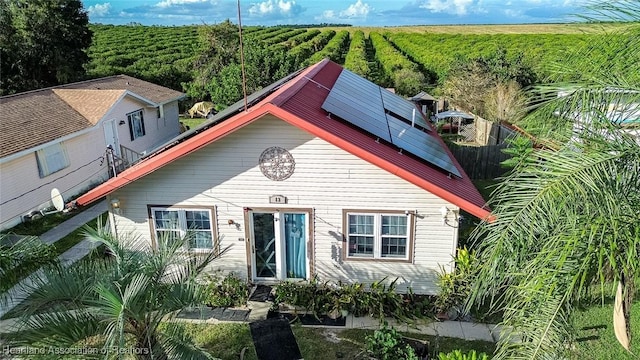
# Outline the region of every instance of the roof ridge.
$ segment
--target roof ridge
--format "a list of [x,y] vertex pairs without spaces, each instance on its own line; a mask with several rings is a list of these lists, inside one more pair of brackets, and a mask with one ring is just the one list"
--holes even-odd
[[296,79],[291,79],[291,84],[287,86],[285,85],[280,88],[270,95],[270,99],[265,99],[267,103],[271,103],[275,105],[280,106],[285,103],[298,92],[301,88],[305,86],[307,82],[312,81],[313,77],[325,67],[330,61],[330,59],[326,58],[315,64],[310,66],[309,66],[296,76]]
[[[120,74],[118,75],[114,75],[103,77],[78,81],[76,82],[52,86],[43,88],[30,90],[18,93],[0,96],[0,99],[4,99],[14,97],[25,95],[29,95],[35,93],[48,90],[61,89],[73,85],[93,82],[106,79],[126,76],[128,75]],[[99,90],[101,89],[96,89]],[[122,89],[125,90],[127,89]]]
[[[126,89],[63,89],[57,88],[51,90],[53,94],[66,104],[73,110],[92,124],[96,125],[103,116],[124,96],[131,92]],[[85,94],[90,93],[94,94],[99,93],[98,95],[102,101],[101,105],[106,106],[106,110],[101,109],[100,114],[96,120],[86,112],[85,103],[78,103],[77,101],[73,101],[73,94],[71,98],[66,94],[71,94],[71,92],[76,92]],[[117,99],[110,99],[111,94],[117,94]]]

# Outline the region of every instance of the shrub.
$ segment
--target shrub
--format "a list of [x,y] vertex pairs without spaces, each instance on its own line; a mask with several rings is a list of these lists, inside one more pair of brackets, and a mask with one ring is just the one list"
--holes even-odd
[[446,272],[443,267],[438,277],[439,292],[436,298],[435,303],[436,311],[441,312],[445,312],[458,307],[463,304],[470,292],[471,288],[471,281],[473,267],[476,262],[475,254],[464,247],[458,250],[454,259],[455,269],[453,272]]
[[365,349],[373,358],[380,360],[419,360],[413,348],[402,340],[402,337],[395,328],[391,327],[385,322],[382,328],[375,331],[373,335],[366,336],[365,341]]
[[396,292],[396,280],[388,284],[383,280],[377,281],[368,286],[360,283],[346,284],[341,283],[335,284],[327,282],[321,283],[315,278],[308,282],[282,282],[276,286],[275,295],[275,305],[285,303],[292,306],[301,307],[314,314],[327,314],[338,315],[346,311],[358,316],[368,315],[382,319],[388,316],[404,320],[432,314],[433,308],[428,297],[417,296],[409,289],[408,293],[403,295]]
[[488,355],[484,353],[476,353],[475,349],[467,353],[463,353],[459,350],[455,350],[448,353],[440,353],[438,356],[438,360],[489,360]]
[[326,289],[326,284],[320,284],[315,276],[314,278],[307,282],[298,282],[284,281],[278,284],[275,289],[275,296],[274,305],[283,304],[285,303],[294,306],[303,308],[307,311],[311,312],[315,314],[320,313]]
[[249,286],[246,281],[240,278],[233,273],[232,273],[221,279],[220,275],[209,276],[210,283],[207,289],[208,294],[206,302],[208,306],[217,307],[234,307],[246,305],[249,297]]

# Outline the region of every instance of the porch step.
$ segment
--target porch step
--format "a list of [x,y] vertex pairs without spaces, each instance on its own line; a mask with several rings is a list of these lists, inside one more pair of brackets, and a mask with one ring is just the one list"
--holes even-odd
[[249,301],[258,302],[264,302],[269,301],[269,302],[273,300],[273,295],[271,294],[272,290],[272,286],[260,284],[253,288],[249,297]]
[[248,321],[251,322],[266,320],[268,313],[271,308],[273,303],[269,301],[248,301],[247,304],[248,308],[251,310],[248,317]]

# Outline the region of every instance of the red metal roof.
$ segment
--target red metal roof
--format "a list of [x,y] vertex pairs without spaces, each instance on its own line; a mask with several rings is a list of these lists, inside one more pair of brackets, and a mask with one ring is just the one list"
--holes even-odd
[[[450,151],[444,146],[451,160],[462,174],[461,178],[450,176],[441,170],[411,156],[400,152],[393,146],[379,142],[364,132],[342,121],[330,118],[321,106],[343,68],[327,59],[310,67],[254,106],[247,112],[240,113],[201,133],[138,164],[90,191],[76,200],[79,205],[86,205],[133,181],[138,179],[173,161],[233,132],[268,114],[275,116],[420,187],[458,206],[462,209],[482,219],[490,217],[490,213],[482,197]],[[442,139],[432,130],[433,135],[425,134],[425,136],[434,136],[444,145]]]

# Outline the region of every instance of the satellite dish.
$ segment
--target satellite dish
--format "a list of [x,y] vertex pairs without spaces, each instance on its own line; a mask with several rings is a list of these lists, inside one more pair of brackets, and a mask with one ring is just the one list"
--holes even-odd
[[61,194],[57,188],[53,188],[51,191],[51,201],[54,207],[57,211],[62,211],[64,208],[64,200]]
[[27,214],[23,215],[22,219],[24,223],[25,222],[38,219],[44,216],[60,212],[63,212],[65,207],[64,200],[60,192],[56,187],[51,190],[51,202],[55,209],[51,211],[47,211],[48,209],[35,210]]

